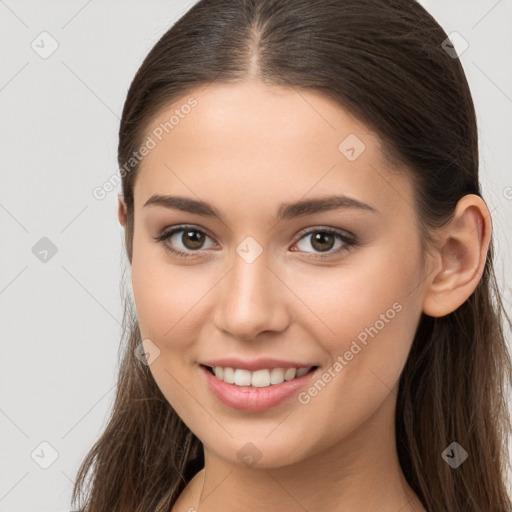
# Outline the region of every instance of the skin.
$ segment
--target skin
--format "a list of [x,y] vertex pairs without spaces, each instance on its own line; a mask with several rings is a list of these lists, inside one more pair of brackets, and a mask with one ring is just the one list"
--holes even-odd
[[[312,512],[322,510],[399,512],[424,510],[402,474],[396,453],[394,417],[399,376],[405,364],[422,311],[432,316],[445,316],[465,301],[479,283],[491,231],[489,212],[481,198],[470,194],[459,201],[453,221],[435,233],[434,242],[423,254],[414,205],[412,184],[407,173],[390,169],[380,150],[378,137],[326,96],[314,91],[299,91],[251,81],[228,85],[214,84],[193,92],[158,114],[147,134],[192,95],[199,103],[142,161],[134,188],[134,226],[132,284],[142,338],[151,340],[160,352],[149,368],[167,400],[204,445],[205,467],[192,479],[172,510],[231,511],[279,510]],[[352,341],[398,302],[401,309],[307,405],[299,402],[296,395],[276,407],[255,414],[234,410],[221,403],[205,385],[198,370],[198,362],[229,355],[248,360],[263,356],[317,363],[321,375],[350,348]],[[334,193],[346,195],[371,205],[378,213],[355,208],[326,211],[277,222],[272,219],[281,203],[326,196]],[[144,203],[156,193],[182,196],[207,201],[220,211],[225,221]],[[323,242],[330,257],[321,260],[322,251],[302,229],[333,227],[356,236],[358,244],[335,253],[344,243],[335,236],[333,245]],[[189,223],[206,233],[202,248],[196,249],[179,234],[161,243],[154,240],[164,229]],[[353,133],[367,146],[353,162],[338,150],[339,143]],[[251,263],[247,263],[235,250],[248,235],[256,239],[263,252]],[[237,456],[248,441],[257,447],[261,456],[255,465],[244,465]],[[165,243],[194,254],[181,259],[165,250]],[[126,224],[126,208],[120,196],[118,214],[121,225]]]

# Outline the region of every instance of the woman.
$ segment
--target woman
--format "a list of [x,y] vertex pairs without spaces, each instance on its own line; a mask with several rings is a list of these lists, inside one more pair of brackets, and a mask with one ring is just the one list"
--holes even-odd
[[494,278],[490,214],[479,187],[477,130],[472,97],[461,65],[440,25],[414,0],[203,0],[194,5],[154,46],[131,83],[121,120],[118,160],[123,181],[118,216],[125,230],[135,309],[127,302],[125,320],[127,343],[120,371],[116,400],[107,428],[82,464],[73,493],[75,504],[85,490],[86,475],[91,472],[90,492],[80,510],[97,511],[367,510],[392,511],[508,511],[511,505],[504,480],[509,419],[505,401],[512,370],[502,327],[504,313]]

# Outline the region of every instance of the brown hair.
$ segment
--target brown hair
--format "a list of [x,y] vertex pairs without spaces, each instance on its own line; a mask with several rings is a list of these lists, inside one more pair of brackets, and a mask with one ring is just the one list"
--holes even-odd
[[[476,119],[471,93],[461,64],[441,47],[447,34],[416,0],[200,0],[165,33],[145,58],[128,91],[119,132],[118,163],[123,168],[140,146],[155,115],[199,86],[215,83],[228,83],[255,78],[269,84],[322,91],[380,136],[386,157],[406,168],[415,186],[416,204],[423,238],[449,220],[459,199],[468,194],[481,194],[478,176],[478,145]],[[455,311],[439,319],[422,315],[407,362],[400,377],[396,414],[396,436],[400,464],[408,482],[428,511],[510,511],[511,503],[505,487],[510,420],[506,398],[512,376],[512,369],[504,334],[504,321],[510,322],[499,296],[493,268],[493,247],[491,242],[483,274],[475,292]],[[170,509],[189,480],[204,464],[201,443],[176,414],[159,389],[150,372],[133,354],[141,339],[133,306],[126,300],[122,354],[115,401],[108,424],[80,467],[73,493],[73,505],[82,497],[87,497],[79,508],[88,512],[144,512]],[[138,166],[136,162],[123,174],[122,189],[127,207],[126,250],[131,264],[134,208],[133,192]],[[441,457],[442,451],[455,440],[469,453],[469,458],[454,470]],[[86,478],[90,472],[90,479],[86,496]]]

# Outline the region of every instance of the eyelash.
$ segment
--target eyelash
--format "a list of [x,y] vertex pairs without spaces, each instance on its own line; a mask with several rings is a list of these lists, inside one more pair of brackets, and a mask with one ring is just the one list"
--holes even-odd
[[[309,235],[316,233],[324,233],[335,235],[342,241],[344,245],[336,250],[325,254],[317,253],[306,256],[306,258],[323,259],[328,258],[345,250],[347,250],[357,245],[357,241],[355,237],[347,236],[344,232],[331,228],[317,228],[306,231],[301,231],[299,234],[300,236],[296,243]],[[163,243],[165,250],[179,257],[187,258],[188,257],[194,257],[200,250],[187,252],[175,249],[164,242],[178,232],[189,230],[206,235],[211,238],[206,232],[193,225],[182,225],[163,232],[153,239],[157,242]]]

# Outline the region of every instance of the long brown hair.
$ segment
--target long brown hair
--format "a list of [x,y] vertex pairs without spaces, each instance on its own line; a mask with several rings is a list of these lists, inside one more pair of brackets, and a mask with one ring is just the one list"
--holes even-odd
[[[443,48],[448,35],[416,0],[200,0],[165,33],[146,57],[128,90],[119,132],[118,160],[122,176],[122,189],[127,207],[126,250],[131,264],[134,208],[133,191],[139,163],[131,157],[138,151],[156,114],[200,86],[254,79],[270,84],[321,91],[332,98],[381,137],[386,158],[407,170],[415,186],[415,198],[423,239],[450,219],[458,200],[466,194],[481,194],[478,175],[478,146],[476,118],[470,91],[460,60]],[[493,265],[492,241],[483,273],[475,292],[454,312],[438,319],[423,315],[400,379],[396,413],[396,432],[399,460],[406,479],[428,511],[472,512],[481,511],[508,512],[512,506],[506,488],[507,455],[510,420],[506,399],[512,377],[512,367],[504,335],[505,322],[509,322],[497,289]],[[88,512],[144,512],[170,509],[189,480],[205,464],[201,443],[177,415],[156,384],[148,368],[133,354],[141,339],[133,306],[127,297],[116,399],[106,428],[81,465],[73,492],[73,504]],[[454,470],[441,458],[441,452],[455,440],[470,454],[467,460]]]

